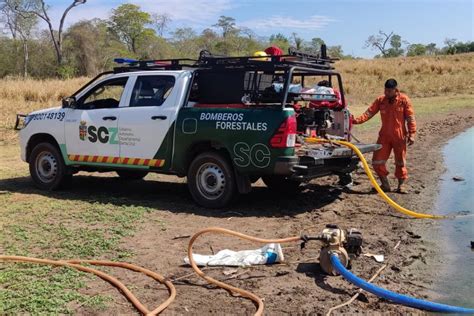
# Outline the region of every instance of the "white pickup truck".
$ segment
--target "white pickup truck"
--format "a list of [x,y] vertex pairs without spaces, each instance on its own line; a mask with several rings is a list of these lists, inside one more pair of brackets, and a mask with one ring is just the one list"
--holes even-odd
[[[79,171],[116,171],[121,178],[140,179],[150,172],[187,176],[189,189],[196,202],[207,207],[221,207],[229,203],[236,194],[249,192],[252,183],[261,178],[271,188],[285,192],[294,192],[302,181],[329,174],[348,174],[359,162],[350,150],[328,146],[306,147],[297,140],[297,135],[306,133],[333,134],[349,139],[349,113],[345,103],[340,75],[329,67],[329,62],[315,58],[310,60],[294,55],[286,55],[277,60],[273,58],[264,60],[252,57],[240,57],[234,58],[205,56],[193,61],[185,59],[150,61],[117,60],[125,65],[99,75],[63,102],[62,106],[38,111],[25,115],[18,115],[16,128],[20,130],[21,158],[29,164],[31,177],[40,189],[53,190],[59,188]],[[295,104],[312,102],[311,94],[290,90],[292,82],[302,83],[309,76],[323,76],[330,79],[336,78],[339,84],[339,109],[320,107],[308,112],[296,109]],[[377,145],[359,146],[365,152],[377,149]],[[272,87],[279,81],[278,91]]]

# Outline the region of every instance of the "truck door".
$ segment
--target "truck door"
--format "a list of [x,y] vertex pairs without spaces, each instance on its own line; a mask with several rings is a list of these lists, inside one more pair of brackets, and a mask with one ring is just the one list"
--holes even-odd
[[176,77],[172,74],[148,75],[145,74],[137,76],[130,98],[129,106],[121,109],[119,125],[120,155],[122,162],[126,164],[159,168],[163,167],[165,163],[165,159],[171,144],[166,136],[172,125],[175,120],[177,109],[176,98],[177,100],[178,89],[174,89],[176,81]]
[[114,158],[119,159],[118,123],[119,121],[119,107],[123,101],[122,97],[128,78],[124,77],[107,80],[94,87],[78,99],[76,107],[68,110],[66,114],[65,127],[65,132],[66,148],[69,160],[81,163],[113,163]]

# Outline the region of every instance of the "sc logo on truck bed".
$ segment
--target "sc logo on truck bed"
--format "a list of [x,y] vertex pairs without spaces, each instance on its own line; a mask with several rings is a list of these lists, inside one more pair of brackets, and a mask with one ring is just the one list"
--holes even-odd
[[106,144],[108,143],[113,145],[119,143],[117,139],[118,128],[110,127],[109,128],[102,126],[98,127],[91,125],[87,127],[87,122],[81,120],[79,128],[79,138],[83,141],[87,140],[93,143],[98,141],[101,143]]
[[269,148],[265,145],[261,143],[258,143],[251,146],[248,144],[243,142],[239,142],[234,145],[233,151],[235,156],[234,162],[237,166],[242,167],[247,167],[251,164],[258,168],[265,168],[269,166],[271,159],[271,153]]

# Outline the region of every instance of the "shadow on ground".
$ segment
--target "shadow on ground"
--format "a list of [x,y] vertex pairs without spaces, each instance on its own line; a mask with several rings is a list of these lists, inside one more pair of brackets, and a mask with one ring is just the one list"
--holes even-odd
[[177,213],[192,213],[205,216],[220,217],[237,217],[266,216],[275,217],[290,216],[320,208],[331,203],[340,197],[342,190],[333,186],[325,185],[306,184],[303,191],[296,195],[277,194],[265,187],[253,187],[251,194],[241,195],[227,208],[216,210],[207,209],[197,206],[192,199],[185,183],[153,181],[155,180],[126,181],[111,177],[100,177],[75,175],[69,188],[59,191],[43,191],[36,188],[29,177],[20,177],[0,180],[0,190],[29,194],[36,194],[61,199],[89,202],[97,202],[106,204],[138,206],[149,207],[160,210],[166,210]]
[[299,263],[296,270],[298,273],[302,273],[309,277],[314,278],[315,284],[322,289],[329,292],[340,295],[351,295],[345,290],[341,289],[332,287],[327,281],[328,277],[330,278],[322,269],[319,263]]

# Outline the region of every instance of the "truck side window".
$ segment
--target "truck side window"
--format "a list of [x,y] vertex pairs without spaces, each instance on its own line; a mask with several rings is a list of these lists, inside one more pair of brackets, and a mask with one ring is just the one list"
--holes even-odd
[[175,83],[175,79],[174,76],[142,76],[138,77],[133,90],[130,102],[130,107],[155,106],[161,106],[165,102],[166,98],[170,95]]
[[115,108],[119,108],[120,100],[127,82],[128,78],[117,78],[105,82],[95,87],[91,90],[78,101],[78,108],[83,109],[92,109]]

